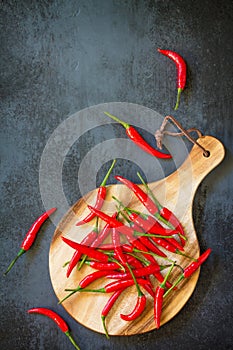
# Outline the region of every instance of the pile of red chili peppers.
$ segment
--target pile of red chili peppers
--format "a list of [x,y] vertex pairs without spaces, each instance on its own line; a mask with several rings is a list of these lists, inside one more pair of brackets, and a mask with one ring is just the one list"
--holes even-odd
[[[155,327],[159,329],[161,318],[164,298],[172,291],[176,290],[178,285],[182,280],[191,276],[209,256],[211,249],[207,249],[197,260],[185,254],[185,246],[187,238],[184,228],[176,216],[170,210],[159,203],[139,173],[139,177],[144,185],[146,192],[136,184],[121,176],[114,177],[131,190],[146,209],[146,214],[125,206],[120,200],[114,197],[116,205],[116,212],[111,216],[101,210],[100,206],[88,206],[91,214],[98,222],[102,221],[106,223],[100,231],[97,226],[79,243],[62,236],[63,241],[75,250],[68,264],[67,273],[67,278],[73,270],[84,257],[84,264],[92,268],[93,272],[89,273],[81,280],[76,288],[65,289],[68,293],[59,303],[63,302],[77,292],[104,293],[111,293],[109,298],[100,315],[106,336],[109,337],[106,322],[106,318],[114,304],[120,296],[129,287],[135,286],[137,293],[137,298],[134,308],[127,314],[120,314],[121,319],[128,322],[136,319],[146,312],[147,298],[152,297],[154,301],[154,313]],[[183,255],[189,261],[184,268],[176,263],[177,255]],[[90,288],[91,283],[99,279],[104,285],[97,289]],[[173,268],[177,272],[172,275]],[[171,260],[171,253],[175,255]],[[168,272],[164,273],[167,268]]]

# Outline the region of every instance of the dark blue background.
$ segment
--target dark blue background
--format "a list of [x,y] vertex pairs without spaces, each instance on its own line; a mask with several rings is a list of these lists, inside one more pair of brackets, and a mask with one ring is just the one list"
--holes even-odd
[[[223,163],[203,181],[196,195],[194,205],[194,219],[202,251],[210,245],[214,251],[202,270],[196,290],[187,304],[176,317],[159,330],[138,336],[106,338],[85,328],[74,321],[57,302],[50,281],[48,267],[49,246],[55,228],[52,223],[47,222],[31,251],[25,254],[7,277],[1,277],[1,311],[0,348],[4,349],[73,349],[72,345],[51,320],[40,316],[30,316],[25,312],[28,308],[39,305],[52,308],[64,316],[81,348],[86,350],[151,349],[232,349],[232,343],[232,221],[232,133],[233,87],[232,70],[233,4],[231,0],[215,1],[135,1],[111,0],[93,1],[25,1],[2,0],[0,4],[1,96],[1,257],[2,273],[17,251],[26,231],[35,218],[44,211],[38,181],[40,159],[48,138],[60,123],[70,115],[86,107],[106,102],[116,101],[137,103],[153,109],[164,115],[173,113],[185,127],[196,126],[206,134],[214,135],[222,141],[226,149],[226,156]],[[188,82],[178,111],[174,112],[176,70],[173,63],[156,52],[157,47],[167,48],[178,51],[185,59],[188,65]],[[80,194],[71,174],[77,174],[78,161],[73,163],[68,160],[69,172],[64,170],[64,186],[67,197],[71,204],[79,198]],[[84,135],[85,152],[101,141],[101,134],[93,130],[90,135]],[[105,137],[109,131],[116,137],[125,136],[121,128],[105,126]],[[133,173],[131,166],[119,165],[129,178]]]

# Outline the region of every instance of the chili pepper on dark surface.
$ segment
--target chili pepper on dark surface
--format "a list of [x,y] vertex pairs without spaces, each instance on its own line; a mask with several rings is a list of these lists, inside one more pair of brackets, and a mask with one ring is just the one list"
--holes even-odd
[[177,99],[176,104],[174,109],[177,110],[179,105],[181,92],[184,90],[186,83],[186,64],[183,58],[177,53],[173,51],[169,50],[164,50],[158,49],[158,52],[166,56],[172,60],[176,65],[177,71],[177,89],[178,87],[177,95]]
[[199,256],[196,261],[193,262],[184,269],[183,273],[179,276],[177,280],[172,286],[172,287],[167,290],[164,296],[165,297],[173,289],[185,278],[189,278],[206,260],[212,251],[211,248],[208,248],[204,253]]
[[169,154],[165,154],[154,148],[145,141],[145,140],[138,132],[134,127],[125,122],[121,120],[117,117],[107,112],[104,112],[107,116],[119,123],[125,128],[127,136],[139,147],[145,151],[147,153],[158,158],[167,159],[169,159],[173,157]]
[[20,256],[30,249],[35,240],[38,233],[42,225],[57,208],[51,208],[36,219],[36,220],[31,226],[26,234],[26,235],[22,243],[21,242],[21,247],[17,255],[13,261],[10,264],[4,274],[5,275],[10,271],[13,266]]
[[163,301],[163,297],[167,280],[175,264],[175,261],[171,266],[162,283],[156,288],[154,300],[154,313],[155,325],[157,329],[160,327],[160,320],[162,311]]
[[[96,202],[94,206],[95,208],[100,209],[102,208],[104,201],[106,197],[107,190],[106,185],[107,180],[116,162],[114,159],[107,173],[98,190]],[[95,214],[92,212],[91,212],[83,219],[77,223],[76,222],[76,226],[79,226],[89,222],[94,218],[95,218]]]
[[45,308],[33,308],[26,311],[30,314],[35,313],[44,315],[52,319],[66,336],[67,336],[73,345],[76,349],[80,350],[79,346],[77,345],[70,332],[69,328],[67,324],[62,317],[53,311],[49,309]]
[[[73,255],[70,261],[67,270],[66,275],[67,279],[70,275],[75,266],[76,266],[81,258],[82,254],[83,253],[79,250],[76,250]],[[95,229],[89,233],[81,242],[81,244],[88,246],[97,238],[97,233]]]
[[112,308],[114,304],[123,291],[125,289],[120,289],[112,294],[105,305],[103,309],[101,314],[101,318],[104,330],[107,338],[109,338],[109,336],[105,322],[105,320],[107,316]]

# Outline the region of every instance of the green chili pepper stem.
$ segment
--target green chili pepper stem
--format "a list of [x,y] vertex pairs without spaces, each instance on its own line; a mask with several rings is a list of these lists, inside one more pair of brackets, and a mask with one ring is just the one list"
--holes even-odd
[[189,256],[182,252],[178,250],[177,249],[176,254],[178,254],[187,258],[195,262],[198,260],[194,258]]
[[63,268],[67,266],[70,262],[71,261],[66,261],[62,266]]
[[174,266],[176,262],[173,262],[171,266],[164,279],[164,281],[159,285],[163,288],[165,288],[166,284],[166,283],[171,272],[174,267]]
[[135,258],[141,262],[145,265],[147,266],[150,265],[150,262],[146,260],[141,257],[139,257],[139,256],[129,252],[126,254],[130,255]]
[[65,289],[65,291],[73,291],[70,293],[57,303],[60,304],[62,304],[64,301],[77,292],[80,291],[81,287],[79,287],[75,289]]
[[125,268],[124,267],[118,260],[111,257],[110,256],[109,261],[116,263],[118,266],[119,264],[119,266],[125,273]]
[[115,121],[119,123],[126,129],[127,129],[131,126],[129,124],[123,121],[117,117],[107,112],[104,112],[105,116],[106,115]]
[[133,272],[129,264],[127,263],[126,262],[127,268],[128,268],[133,280],[137,290],[139,298],[141,296],[143,296],[143,294],[137,282]]
[[184,275],[182,273],[177,280],[165,293],[163,297],[165,298],[180,282],[184,279]]
[[110,167],[103,180],[100,186],[100,187],[104,187],[105,186],[111,172],[116,162],[116,159],[114,159]]
[[147,251],[142,251],[135,248],[134,251],[139,253],[146,254],[158,257],[159,258],[161,258],[169,262],[173,263],[173,260],[170,259],[165,257],[161,257],[161,256],[155,253]]
[[102,323],[105,333],[105,334],[108,340],[110,338],[108,333],[106,325],[105,320],[106,317],[102,315],[101,317]]
[[71,331],[67,331],[66,333],[65,331],[65,335],[69,338],[70,341],[77,350],[81,350],[79,346],[77,345],[70,332]]
[[147,183],[146,185],[146,183],[139,172],[137,172],[137,176],[138,176],[142,183],[145,187],[153,199],[154,203],[155,203],[159,210],[159,212],[162,208],[162,205],[160,203],[154,195],[150,188],[149,187]]
[[[84,255],[77,268],[78,270],[79,271],[80,271],[82,267],[85,262],[86,258],[87,260],[87,255]],[[95,225],[93,229],[94,232],[98,233],[99,231],[98,222],[99,224],[99,217],[96,217]]]
[[183,89],[182,88],[178,88],[177,91],[177,97],[176,104],[174,108],[174,110],[177,110],[179,106],[180,101],[181,93]]
[[7,269],[4,273],[5,276],[8,272],[9,272],[20,256],[24,254],[26,251],[22,248],[21,248],[18,253],[17,255],[10,264]]
[[87,255],[84,255],[82,258],[82,259],[79,264],[77,268],[78,270],[79,271],[80,271],[83,265],[84,264],[87,257]]
[[173,238],[173,235],[169,235],[169,236],[153,234],[138,232],[139,231],[134,231],[134,234],[137,236],[144,236],[148,237],[163,238]]

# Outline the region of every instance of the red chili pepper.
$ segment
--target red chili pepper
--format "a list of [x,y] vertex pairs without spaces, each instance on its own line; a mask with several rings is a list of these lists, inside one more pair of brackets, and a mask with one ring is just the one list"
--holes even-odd
[[[71,260],[70,261],[67,270],[66,275],[67,279],[70,275],[75,266],[76,266],[81,258],[82,254],[83,253],[79,250],[76,250],[73,255]],[[96,230],[92,230],[81,242],[81,244],[88,246],[97,238],[97,234]]]
[[156,215],[159,211],[158,207],[157,206],[150,198],[140,187],[129,180],[121,176],[115,176],[116,179],[121,182],[134,192],[134,193],[141,202],[147,209],[152,215]]
[[173,289],[185,278],[189,278],[206,260],[212,251],[211,248],[209,248],[201,255],[200,255],[198,259],[186,267],[183,272],[178,278],[176,282],[172,285],[172,287],[168,289],[164,296],[165,297]]
[[109,313],[114,304],[123,291],[125,289],[121,289],[113,293],[108,300],[102,311],[101,316],[103,327],[107,338],[109,338],[109,336],[105,322],[106,317]]
[[175,230],[176,230],[181,234],[180,238],[183,246],[185,243],[185,241],[183,237],[185,237],[185,233],[183,228],[182,225],[178,219],[168,208],[164,207],[162,207],[161,211],[160,209],[160,214],[163,218],[169,222],[174,226]]
[[104,263],[96,261],[85,261],[86,264],[91,267],[97,270],[117,270],[119,269],[119,265],[118,264],[114,262]]
[[166,154],[159,151],[155,149],[145,141],[145,140],[137,131],[134,127],[125,122],[121,120],[117,117],[107,112],[104,112],[107,116],[121,124],[125,129],[126,131],[127,136],[139,147],[149,154],[158,158],[169,159],[173,157],[169,154]]
[[[111,293],[116,291],[130,286],[135,285],[135,283],[133,279],[129,279],[131,280],[125,280],[115,281],[108,284],[102,288],[96,289],[86,289],[80,290],[78,291],[88,292],[107,293]],[[138,278],[136,279],[138,284],[144,286],[149,284],[150,283],[146,280],[141,278]],[[74,291],[74,289],[69,289],[69,291]],[[98,272],[100,272],[99,270]]]
[[120,316],[123,320],[127,321],[131,321],[134,320],[140,316],[145,309],[146,305],[146,296],[144,294],[137,296],[137,302],[134,308],[131,313],[127,315],[123,314],[120,314]]
[[121,246],[120,237],[118,232],[115,227],[114,229],[113,227],[112,232],[112,240],[114,247],[114,251],[116,256],[116,260],[117,258],[123,266],[125,266],[127,265],[127,261],[124,255],[123,250]]
[[[102,208],[106,195],[107,191],[106,186],[107,179],[108,179],[111,172],[116,162],[114,159],[107,173],[98,190],[96,202],[94,206],[96,208],[100,210]],[[83,219],[77,223],[76,222],[76,226],[79,226],[89,222],[94,218],[95,218],[95,214],[92,212],[91,212]]]
[[181,92],[182,92],[185,87],[186,81],[186,64],[183,58],[177,53],[173,51],[169,50],[164,50],[158,49],[158,53],[159,52],[164,55],[171,59],[176,65],[177,71],[177,89],[178,87],[177,99],[176,104],[174,109],[177,110],[179,105]]
[[[99,246],[107,237],[110,232],[111,232],[111,228],[109,224],[107,223],[98,235],[96,239],[92,244],[92,245],[90,246],[94,248],[99,247]],[[115,218],[117,217],[117,212],[113,214],[112,217]]]
[[132,229],[116,219],[116,218],[110,216],[95,208],[91,206],[88,206],[89,209],[98,217],[109,224],[112,228],[116,228],[119,232],[127,236],[127,235],[131,235],[134,233],[133,229]]
[[28,312],[30,314],[35,313],[44,315],[52,319],[62,331],[69,339],[73,345],[76,349],[80,350],[79,346],[77,345],[72,336],[70,332],[69,328],[67,324],[62,317],[53,311],[49,309],[45,308],[31,308],[33,309],[29,309]]
[[73,241],[62,236],[62,240],[71,247],[75,249],[80,251],[83,254],[87,255],[87,256],[100,261],[103,262],[107,262],[109,261],[109,257],[105,254],[101,252],[100,252],[95,249],[79,243]]
[[78,287],[77,287],[74,289],[64,289],[67,291],[72,291],[68,295],[58,302],[60,304],[77,292],[81,291],[93,282],[100,278],[105,276],[109,274],[111,272],[108,270],[99,270],[101,271],[96,271],[85,276],[79,283]]
[[180,237],[182,245],[183,247],[185,244],[185,233],[183,228],[177,217],[168,209],[162,206],[154,195],[148,184],[147,185],[138,171],[137,174],[143,184],[151,196],[153,200],[153,202],[158,208],[159,212],[155,214],[158,220],[162,221],[164,223],[172,229],[179,232]]
[[21,245],[21,248],[18,253],[14,260],[11,262],[6,271],[4,274],[5,275],[9,272],[19,257],[29,250],[34,242],[39,231],[42,225],[56,209],[57,208],[51,208],[51,209],[47,211],[37,218],[28,231]]
[[[146,276],[152,274],[154,274],[154,272],[157,272],[161,270],[160,266],[159,266],[156,264],[152,265],[152,264],[145,267],[137,268],[139,269],[134,269],[133,272],[135,277],[141,277]],[[117,272],[112,272],[112,273],[107,275],[106,277],[110,279],[129,279],[131,276],[129,272],[125,273]]]
[[155,323],[157,330],[160,326],[160,320],[162,311],[163,301],[163,297],[167,280],[175,264],[176,263],[173,263],[170,268],[163,281],[156,289],[155,293],[154,302],[154,315]]

